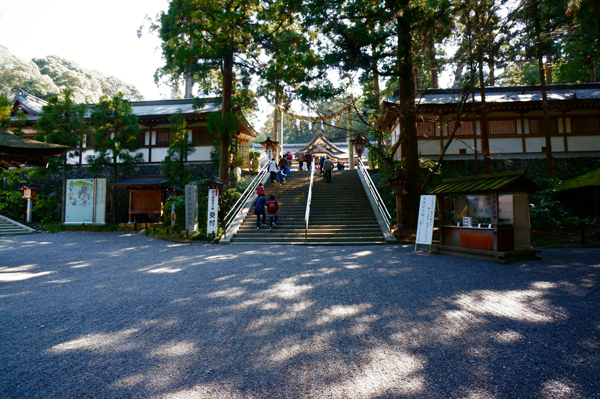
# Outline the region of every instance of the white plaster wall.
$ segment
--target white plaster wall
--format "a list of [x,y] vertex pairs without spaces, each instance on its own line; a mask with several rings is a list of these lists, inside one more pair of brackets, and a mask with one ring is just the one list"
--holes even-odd
[[144,158],[144,162],[148,162],[149,158],[149,148],[142,148],[137,151],[136,152],[136,153],[140,153],[142,154]]
[[152,148],[152,161],[153,163],[162,162],[166,156],[168,149],[169,148]]
[[440,152],[440,142],[437,140],[428,140],[424,141],[419,141],[418,144],[418,150],[420,155],[426,155],[439,154]]
[[196,151],[192,154],[188,156],[188,161],[210,161],[210,152],[212,147],[208,146],[199,146],[201,147],[196,147]]
[[568,147],[570,152],[583,151],[600,151],[600,138],[597,136],[568,136]]
[[526,138],[526,152],[529,153],[541,152],[541,148],[546,145],[545,144],[545,139],[542,137],[537,137],[533,138]]
[[496,138],[494,139],[490,139],[489,141],[490,153],[522,153],[522,143],[521,138]]
[[529,134],[530,133],[529,128],[529,119],[524,119],[525,134]]
[[516,119],[516,126],[517,134],[522,134],[522,128],[521,119]]
[[[469,154],[473,154],[472,143],[473,142],[470,138],[468,141],[465,141],[453,140],[446,152],[446,154],[451,155],[459,155],[459,150],[462,149],[466,149],[466,153]],[[444,140],[444,144],[445,146],[448,140]],[[438,152],[439,154],[439,150],[438,148]]]

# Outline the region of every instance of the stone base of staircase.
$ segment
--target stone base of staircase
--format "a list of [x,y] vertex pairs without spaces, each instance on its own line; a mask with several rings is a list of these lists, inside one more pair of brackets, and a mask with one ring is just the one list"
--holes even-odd
[[29,227],[3,216],[0,216],[0,236],[11,235],[27,234],[36,233],[37,231]]
[[275,195],[280,205],[277,224],[271,231],[268,226],[269,218],[265,219],[268,224],[256,229],[256,216],[250,211],[229,243],[233,244],[269,245],[274,244],[299,245],[348,245],[385,244],[386,240],[356,171],[333,171],[332,183],[328,183],[316,172],[314,177],[313,194],[308,230],[305,230],[305,215],[310,176],[309,172],[294,172],[289,174],[285,185],[266,183],[265,188],[267,200],[271,194]]

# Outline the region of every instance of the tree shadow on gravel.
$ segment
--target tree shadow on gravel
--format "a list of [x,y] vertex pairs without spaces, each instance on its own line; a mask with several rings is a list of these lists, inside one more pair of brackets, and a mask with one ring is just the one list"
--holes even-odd
[[319,247],[293,246],[222,246],[165,243],[137,235],[95,234],[55,234],[0,240],[0,396],[8,398],[93,397],[306,398],[594,398],[600,393],[599,249],[545,249],[542,260],[501,265],[485,261],[412,253],[412,247],[391,246]]

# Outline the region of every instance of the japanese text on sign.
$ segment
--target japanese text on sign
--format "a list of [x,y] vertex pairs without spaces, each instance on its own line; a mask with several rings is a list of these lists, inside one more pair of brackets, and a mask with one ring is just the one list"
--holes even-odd
[[420,201],[419,213],[415,245],[416,244],[424,244],[431,245],[432,241],[434,222],[435,209],[436,199],[436,195],[422,195]]
[[208,189],[208,200],[207,223],[207,234],[213,233],[217,234],[218,224],[218,201],[219,189]]

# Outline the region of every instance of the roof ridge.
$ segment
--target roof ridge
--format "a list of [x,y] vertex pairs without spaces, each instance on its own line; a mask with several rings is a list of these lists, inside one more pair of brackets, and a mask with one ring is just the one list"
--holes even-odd
[[464,181],[476,180],[480,180],[484,178],[495,178],[508,176],[512,176],[525,175],[525,170],[520,170],[518,171],[514,171],[504,172],[492,174],[487,174],[470,176],[457,178],[444,179],[442,183],[448,183]]

